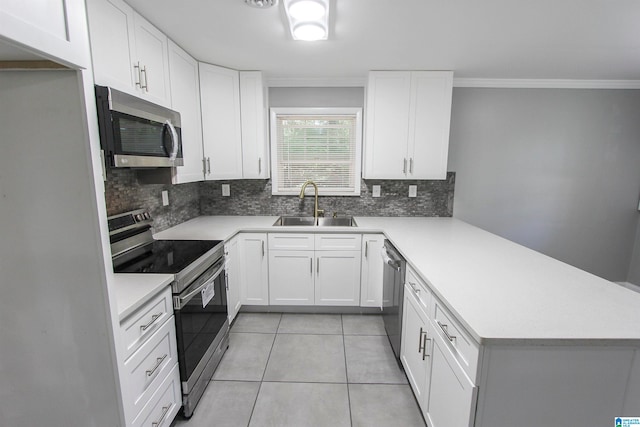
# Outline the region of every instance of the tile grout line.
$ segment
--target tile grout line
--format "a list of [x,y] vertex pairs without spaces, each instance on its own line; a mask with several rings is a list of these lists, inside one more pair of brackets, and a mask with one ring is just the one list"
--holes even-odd
[[350,426],[353,427],[353,417],[350,398],[350,391],[349,384],[348,369],[346,349],[346,344],[344,330],[344,318],[341,314],[341,325],[342,329],[343,347],[344,356],[345,370],[345,376],[347,392],[347,401],[349,410],[349,414]]
[[280,314],[280,319],[277,326],[275,330],[274,337],[264,369],[262,377],[260,381],[259,387],[252,408],[247,427],[250,425],[260,393],[264,381],[264,377],[266,373],[267,366],[268,366],[272,351],[275,344],[275,341],[277,337],[280,324],[282,320],[282,314]]

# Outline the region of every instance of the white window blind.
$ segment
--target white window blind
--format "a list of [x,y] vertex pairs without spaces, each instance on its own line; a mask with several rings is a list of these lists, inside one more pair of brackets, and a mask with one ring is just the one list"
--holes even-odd
[[303,183],[308,179],[312,180],[318,185],[320,195],[360,195],[360,179],[361,113],[360,109],[298,109],[292,110],[272,109],[272,162],[273,194],[298,194]]

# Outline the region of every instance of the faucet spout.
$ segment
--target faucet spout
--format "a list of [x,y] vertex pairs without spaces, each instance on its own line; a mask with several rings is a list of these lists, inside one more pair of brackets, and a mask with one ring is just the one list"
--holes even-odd
[[324,214],[324,210],[318,209],[318,187],[316,183],[311,180],[307,180],[302,186],[299,196],[300,199],[304,199],[306,187],[311,184],[314,188],[315,197],[314,210],[314,225],[317,225],[318,221],[319,214]]

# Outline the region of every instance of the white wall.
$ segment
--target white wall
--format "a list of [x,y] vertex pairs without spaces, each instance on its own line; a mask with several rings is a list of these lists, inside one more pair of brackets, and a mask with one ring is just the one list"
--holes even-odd
[[90,159],[95,156],[90,147],[82,74],[75,71],[0,72],[0,256],[1,287],[0,306],[0,426],[26,426],[105,427],[123,425],[116,369],[110,308],[107,292],[107,276],[99,217],[105,215],[96,194],[96,182]]
[[610,280],[626,281],[635,240],[639,214],[637,209],[640,190],[640,90],[518,89],[455,88],[453,96],[449,164],[449,170],[457,172],[453,216]]

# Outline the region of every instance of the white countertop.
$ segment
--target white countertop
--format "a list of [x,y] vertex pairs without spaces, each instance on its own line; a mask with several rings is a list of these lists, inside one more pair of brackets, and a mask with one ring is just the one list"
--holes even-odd
[[117,273],[112,276],[111,287],[115,292],[118,309],[119,320],[121,321],[134,312],[152,298],[163,290],[173,281],[174,277],[172,274],[147,274],[125,273]]
[[272,225],[278,217],[226,216],[204,216],[193,219],[154,236],[159,239],[204,239],[227,240],[240,231],[269,232],[384,232],[422,278],[429,283],[436,294],[463,324],[470,334],[479,342],[512,344],[533,341],[552,344],[578,343],[600,345],[607,344],[640,345],[640,294],[458,220],[450,218],[417,218],[400,217],[390,218],[356,217],[357,228],[347,227],[280,227]]

